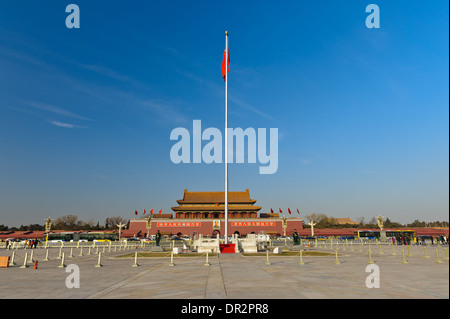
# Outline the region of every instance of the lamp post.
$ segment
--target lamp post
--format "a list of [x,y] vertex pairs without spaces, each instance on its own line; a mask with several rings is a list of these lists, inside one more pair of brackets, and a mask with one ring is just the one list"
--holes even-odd
[[45,226],[46,238],[46,247],[47,245],[48,239],[48,235],[51,229],[52,221],[52,220],[49,216],[46,220]]
[[146,219],[147,236],[148,239],[150,235],[149,234],[151,227],[151,215],[149,215]]
[[287,218],[284,216],[283,215],[282,220],[283,236],[286,237],[287,222]]
[[119,228],[119,243],[121,239],[121,233],[122,227],[125,227],[126,225],[120,222],[120,223],[115,226],[118,226]]
[[311,227],[311,237],[314,237],[314,227],[316,224],[312,219],[308,225],[312,226]]
[[386,232],[384,231],[384,227],[383,218],[380,214],[377,218],[377,222],[378,226],[380,229],[380,241],[386,241]]

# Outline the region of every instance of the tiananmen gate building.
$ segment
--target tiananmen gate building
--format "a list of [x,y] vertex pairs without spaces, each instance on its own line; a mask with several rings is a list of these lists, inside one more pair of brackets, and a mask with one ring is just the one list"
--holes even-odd
[[[155,234],[158,230],[164,235],[172,235],[178,234],[192,236],[195,234],[201,234],[204,236],[209,236],[224,235],[225,227],[225,192],[190,192],[185,188],[182,200],[177,200],[178,206],[172,207],[175,217],[171,214],[154,214],[148,223],[148,218],[140,219],[131,219],[129,229],[122,232],[125,237],[132,236],[143,238]],[[259,213],[262,207],[255,206],[256,200],[251,199],[248,188],[244,191],[228,192],[228,235],[230,236],[235,233],[242,235],[263,233],[271,235],[284,235],[283,221],[278,214],[268,213]],[[293,234],[294,230],[301,231],[303,226],[301,218],[286,218],[286,235],[289,236]]]

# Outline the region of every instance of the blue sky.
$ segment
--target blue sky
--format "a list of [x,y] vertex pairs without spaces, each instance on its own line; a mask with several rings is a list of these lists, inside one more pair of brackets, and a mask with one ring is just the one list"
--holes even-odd
[[[173,128],[184,127],[191,131],[194,118],[202,120],[202,128],[224,126],[224,82],[221,76],[221,65],[225,43],[224,31],[228,29],[231,60],[229,78],[229,127],[279,128],[278,172],[272,175],[259,175],[259,164],[229,164],[229,191],[250,189],[250,194],[265,211],[299,208],[303,216],[314,212],[336,217],[371,218],[380,214],[398,222],[448,220],[449,206],[449,64],[449,9],[447,1],[320,1],[291,1],[281,4],[270,1],[165,1],[4,1],[0,2],[0,223],[12,226],[43,222],[45,218],[73,214],[102,223],[109,216],[134,217],[134,209],[170,212],[186,188],[193,191],[223,191],[224,164],[173,164],[168,154],[174,142],[168,139]],[[380,29],[367,29],[365,7],[372,2],[380,7]],[[80,29],[67,29],[65,8],[72,2],[80,7]]]

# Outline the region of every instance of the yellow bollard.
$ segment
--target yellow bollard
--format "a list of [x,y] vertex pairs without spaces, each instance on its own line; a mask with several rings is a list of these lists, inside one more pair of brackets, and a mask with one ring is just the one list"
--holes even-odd
[[138,254],[136,250],[135,255],[134,265],[133,263],[132,267],[138,267],[139,265],[137,262],[137,254]]
[[101,260],[101,258],[102,252],[99,252],[98,254],[99,258],[98,259],[98,264],[94,267],[100,268],[98,267],[102,267]]
[[369,248],[368,255],[369,255],[369,259],[368,264],[374,264],[374,263],[371,256],[371,251]]
[[33,257],[34,251],[32,248],[31,252],[29,262],[34,262]]
[[304,263],[302,259],[302,250],[300,250],[300,259],[298,263],[300,265],[304,265]]
[[171,260],[169,266],[173,267],[174,266],[176,265],[173,263],[173,251],[171,251]]
[[425,252],[424,258],[430,258],[427,253],[427,250],[425,245],[424,247],[424,254]]
[[28,268],[27,262],[28,254],[29,253],[25,253],[24,264],[19,268]]
[[62,257],[62,252],[63,246],[61,246],[59,251],[59,255],[58,255],[57,259],[61,259]]
[[401,263],[406,264],[408,263],[405,258],[404,248],[403,250],[402,248],[402,259]]
[[64,264],[65,257],[65,253],[64,252],[62,253],[61,264],[57,267],[59,268],[63,268],[67,266]]
[[336,248],[335,253],[336,259],[334,263],[334,264],[339,265],[340,263],[338,259],[338,255],[337,250]]
[[206,266],[210,266],[210,264],[208,258],[208,250],[206,253],[206,261],[204,265]]
[[266,263],[264,264],[268,265],[272,265],[271,264],[269,261],[269,251],[267,248],[266,253]]
[[383,246],[379,245],[379,253],[380,255],[384,255],[384,252],[382,251],[382,247]]
[[49,261],[48,253],[49,255],[49,250],[47,247],[46,252],[46,254],[44,259],[42,260],[45,261]]
[[438,250],[439,249],[435,249],[436,255],[436,259],[435,263],[444,263],[439,259]]
[[444,260],[449,260],[447,249],[445,246],[444,250],[445,254]]
[[410,251],[410,247],[408,244],[407,250],[408,248],[408,252],[407,256],[410,257],[412,256]]
[[395,247],[396,246],[392,245],[392,255],[395,255],[393,256],[397,255],[395,251]]
[[82,250],[83,250],[83,246],[80,247],[80,251],[79,256],[81,256],[79,257],[84,256]]
[[17,264],[14,262],[15,255],[15,253],[13,250],[12,256],[11,258],[8,266],[13,266]]

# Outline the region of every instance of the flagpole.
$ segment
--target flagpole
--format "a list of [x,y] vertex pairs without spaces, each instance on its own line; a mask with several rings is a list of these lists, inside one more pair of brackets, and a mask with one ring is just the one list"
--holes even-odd
[[227,91],[228,85],[228,58],[229,54],[228,45],[228,31],[225,31],[226,39],[226,48],[225,67],[226,65],[225,72],[225,160],[225,217],[225,244],[228,244],[228,136],[227,132],[228,124],[228,89]]

